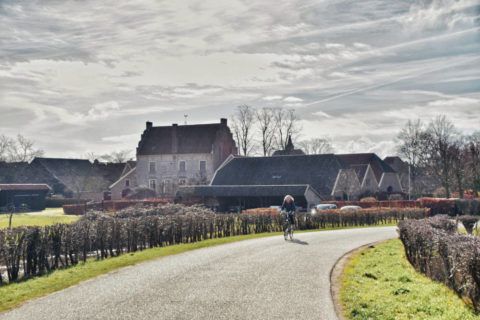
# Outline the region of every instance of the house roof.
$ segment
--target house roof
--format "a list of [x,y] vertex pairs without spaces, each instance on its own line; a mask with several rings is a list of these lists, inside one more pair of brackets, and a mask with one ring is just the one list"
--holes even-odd
[[0,183],[6,184],[19,183],[45,183],[50,185],[54,185],[59,182],[42,166],[39,166],[25,162],[14,162],[10,163],[4,162],[0,162]]
[[225,122],[210,124],[182,125],[162,126],[155,127],[149,126],[143,133],[137,149],[137,155],[173,154],[174,153],[182,154],[191,153],[211,153],[219,131],[222,130],[229,130]]
[[[179,187],[177,193],[177,197],[195,196],[200,197],[282,197],[288,194],[295,196],[304,196],[311,186],[307,185],[219,185],[212,185],[208,186],[189,186]],[[314,193],[313,189],[311,189]]]
[[46,184],[0,184],[0,191],[9,191],[24,190],[28,191],[33,190],[41,190],[48,191],[52,189]]
[[234,157],[221,167],[216,173],[210,185],[309,185],[321,195],[329,195],[335,182],[339,169],[348,167],[332,154],[322,154],[320,155],[297,155],[262,157]]
[[384,159],[385,163],[386,163],[390,166],[397,172],[400,173],[409,171],[408,170],[408,163],[402,160],[400,157],[396,156],[389,156]]
[[360,153],[358,154],[340,154],[336,155],[339,159],[345,163],[345,165],[352,167],[360,165],[370,165],[377,180],[380,181],[383,173],[388,172],[395,172],[395,170],[382,160],[374,153]]
[[360,184],[363,180],[365,176],[366,172],[368,168],[368,164],[359,164],[357,165],[352,165],[350,166],[355,172],[360,182]]

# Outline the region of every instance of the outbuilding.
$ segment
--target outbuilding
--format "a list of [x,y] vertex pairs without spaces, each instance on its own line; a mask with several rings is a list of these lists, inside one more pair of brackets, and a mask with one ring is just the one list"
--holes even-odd
[[45,199],[47,195],[52,189],[46,184],[0,184],[0,208],[7,208],[13,205],[15,208],[19,208],[25,206],[30,210],[45,210]]
[[317,204],[321,201],[320,195],[312,188],[308,185],[211,185],[207,186],[188,186],[180,187],[175,198],[177,202],[187,204],[202,204],[222,212],[235,211],[252,208],[275,206],[281,206],[284,196],[288,194],[295,198],[296,205],[304,209],[309,208]]

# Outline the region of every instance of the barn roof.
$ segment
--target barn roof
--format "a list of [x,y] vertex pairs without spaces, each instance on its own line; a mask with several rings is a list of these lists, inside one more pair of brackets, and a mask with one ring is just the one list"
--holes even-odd
[[207,186],[188,186],[180,187],[177,192],[177,196],[184,197],[190,196],[205,197],[273,197],[284,196],[287,194],[294,196],[304,196],[309,189],[316,193],[309,185],[211,185]]
[[305,185],[309,185],[321,195],[329,195],[335,182],[339,169],[348,167],[332,154],[323,154],[319,155],[296,155],[264,157],[233,157],[217,171],[210,185]]
[[0,191],[9,191],[24,190],[28,191],[33,190],[41,190],[48,191],[52,189],[46,184],[0,184]]
[[220,130],[229,130],[224,118],[220,123],[208,124],[182,125],[162,126],[154,127],[148,122],[147,128],[143,133],[137,149],[137,155],[144,155],[168,154],[205,153],[211,153]]
[[356,154],[341,154],[335,155],[348,166],[352,167],[360,165],[370,165],[377,180],[380,181],[383,173],[388,172],[394,172],[396,171],[392,168],[385,162],[379,158],[376,154],[372,153],[360,153]]

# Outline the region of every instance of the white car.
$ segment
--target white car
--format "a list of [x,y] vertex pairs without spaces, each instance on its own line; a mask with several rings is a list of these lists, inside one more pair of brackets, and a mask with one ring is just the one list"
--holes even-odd
[[318,204],[316,207],[317,210],[328,210],[337,209],[337,205],[335,204]]
[[363,209],[359,206],[349,205],[351,206],[344,206],[340,208],[340,211],[354,211]]

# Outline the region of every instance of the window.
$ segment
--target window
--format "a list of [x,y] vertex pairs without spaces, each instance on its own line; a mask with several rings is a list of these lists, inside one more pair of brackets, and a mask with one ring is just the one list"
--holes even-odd
[[205,160],[201,160],[203,161],[200,161],[200,171],[202,172],[206,172],[206,168],[207,162]]
[[131,180],[127,179],[125,181],[125,186],[128,187],[130,186],[130,181]]
[[179,171],[181,172],[185,172],[186,170],[186,161],[182,161],[184,160],[180,161],[179,162]]
[[180,178],[178,184],[181,185],[186,185],[187,184],[187,180],[182,178],[181,180]]
[[155,191],[157,190],[156,185],[156,179],[150,179],[149,181],[149,185],[150,189],[151,189]]
[[166,194],[170,194],[171,192],[171,181],[167,179],[163,181],[163,193]]
[[155,173],[156,171],[156,163],[154,162],[149,162],[149,173]]

